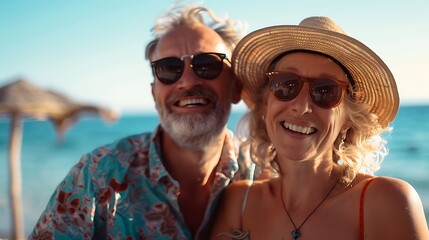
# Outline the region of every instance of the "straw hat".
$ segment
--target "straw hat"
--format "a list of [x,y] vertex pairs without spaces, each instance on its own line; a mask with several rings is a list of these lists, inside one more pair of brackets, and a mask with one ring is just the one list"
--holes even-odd
[[383,61],[370,49],[362,43],[346,34],[334,21],[326,17],[311,17],[303,20],[299,25],[285,25],[269,27],[254,31],[243,38],[238,44],[233,54],[232,59],[234,73],[243,81],[243,100],[253,110],[256,103],[254,97],[268,83],[265,74],[271,62],[282,53],[295,50],[308,50],[322,53],[330,56],[340,62],[349,72],[355,83],[355,87],[363,93],[358,100],[372,106],[371,111],[377,115],[382,126],[386,127],[396,116],[399,105],[399,97],[396,84],[392,73]]

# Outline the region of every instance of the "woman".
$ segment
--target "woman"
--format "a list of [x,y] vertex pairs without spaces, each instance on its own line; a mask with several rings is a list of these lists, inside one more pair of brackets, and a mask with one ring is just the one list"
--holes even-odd
[[335,22],[325,17],[312,17],[304,20],[297,26],[274,26],[255,31],[244,38],[238,45],[233,55],[234,72],[244,83],[243,99],[251,110],[242,122],[250,131],[244,145],[249,147],[252,158],[261,168],[274,170],[279,177],[252,182],[242,181],[230,185],[222,199],[211,235],[212,239],[397,239],[429,239],[427,226],[421,201],[415,190],[406,182],[394,178],[373,176],[387,152],[384,139],[379,135],[385,132],[398,111],[399,98],[395,80],[387,66],[375,53],[363,44],[347,35]]

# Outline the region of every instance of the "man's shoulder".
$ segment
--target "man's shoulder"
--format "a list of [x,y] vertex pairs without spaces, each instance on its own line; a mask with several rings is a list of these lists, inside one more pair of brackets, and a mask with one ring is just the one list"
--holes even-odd
[[92,151],[84,155],[81,160],[82,163],[90,165],[94,168],[98,169],[123,168],[127,168],[132,162],[139,161],[143,161],[149,157],[151,144],[153,143],[152,138],[153,133],[149,132],[145,132],[147,133],[142,133],[128,136],[117,140],[111,143],[100,146],[96,148]]
[[133,152],[137,150],[140,150],[148,148],[152,142],[152,138],[153,134],[152,132],[146,132],[144,133],[136,134],[121,138],[110,143],[101,146],[95,149],[94,149],[92,153],[108,153],[113,154],[120,153]]

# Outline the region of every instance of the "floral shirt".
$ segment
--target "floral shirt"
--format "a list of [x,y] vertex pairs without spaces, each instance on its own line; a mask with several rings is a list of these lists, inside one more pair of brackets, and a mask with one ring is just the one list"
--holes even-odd
[[[178,204],[178,198],[180,191],[179,183],[172,178],[166,170],[161,160],[156,146],[159,139],[159,130],[152,133],[147,133],[131,136],[120,140],[112,144],[100,147],[82,157],[59,185],[49,201],[46,208],[39,219],[29,239],[192,239],[192,235],[185,223]],[[195,239],[204,239],[208,234],[208,227],[215,208],[216,203],[223,189],[235,178],[250,178],[249,170],[239,171],[237,159],[239,155],[238,146],[233,138],[232,132],[228,131],[215,177],[203,223],[197,233]]]

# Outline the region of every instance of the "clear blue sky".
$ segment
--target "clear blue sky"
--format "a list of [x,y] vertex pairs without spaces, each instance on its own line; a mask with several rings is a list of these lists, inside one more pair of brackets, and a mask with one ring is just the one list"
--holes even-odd
[[[150,29],[158,16],[166,11],[174,1],[170,0],[130,0],[126,1],[110,0],[56,0],[0,0],[0,86],[17,78],[26,78],[39,86],[57,90],[79,100],[114,108],[123,112],[154,111],[154,105],[150,91],[151,74],[149,66],[143,56],[144,46],[151,38]],[[262,27],[280,24],[297,24],[305,17],[317,15],[330,16],[350,35],[363,42],[380,55],[395,75],[403,104],[418,103],[429,103],[429,54],[429,1],[425,0],[402,1],[386,0],[362,0],[358,1],[346,0],[325,1],[315,0],[276,0],[260,1],[238,0],[208,0],[204,1],[181,1],[185,3],[201,3],[210,8],[219,16],[226,16],[248,23],[248,32]]]

